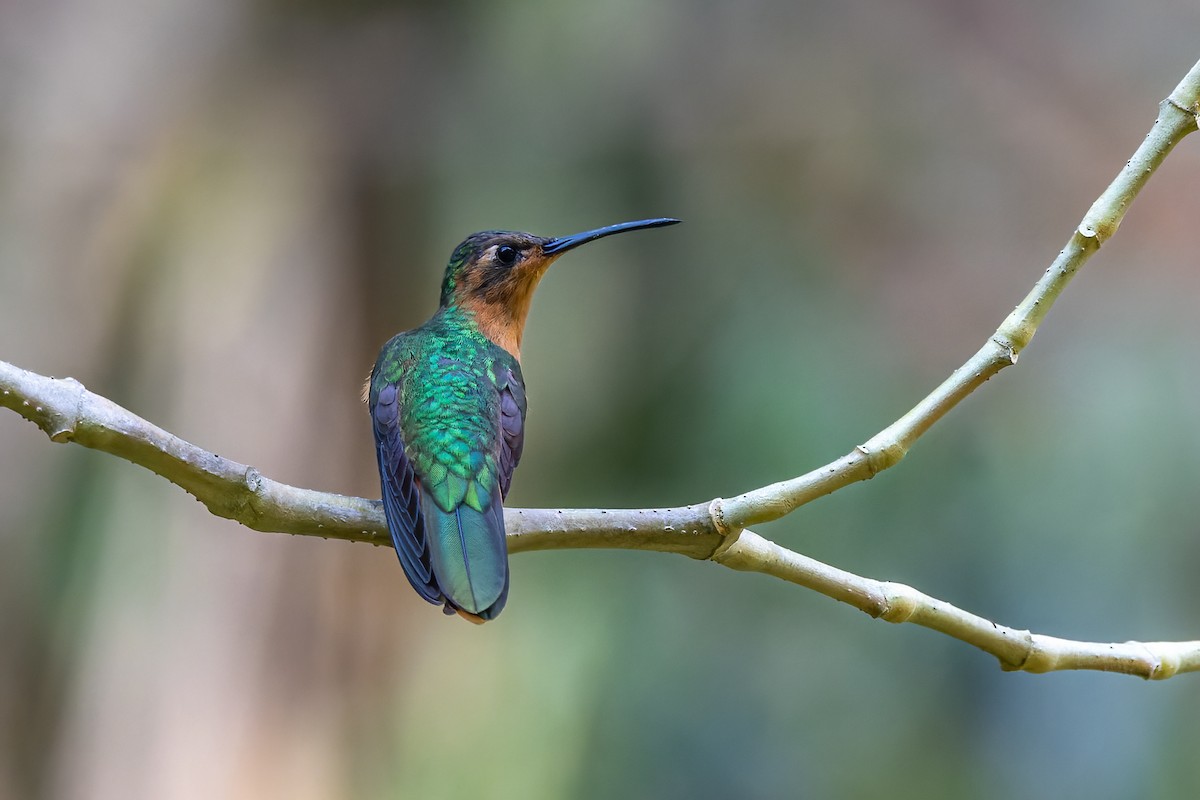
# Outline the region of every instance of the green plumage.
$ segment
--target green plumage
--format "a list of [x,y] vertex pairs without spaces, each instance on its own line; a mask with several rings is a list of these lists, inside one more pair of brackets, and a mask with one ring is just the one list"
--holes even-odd
[[483,512],[498,480],[496,454],[499,401],[496,374],[508,369],[519,370],[512,357],[481,334],[462,311],[455,307],[442,310],[421,328],[397,335],[385,346],[373,386],[403,381],[399,419],[408,457],[441,511],[451,513],[463,502],[476,511]]
[[485,613],[501,598],[507,586],[507,564],[501,506],[509,475],[502,474],[501,456],[504,448],[503,393],[520,380],[520,367],[514,358],[480,333],[470,313],[457,306],[444,307],[422,327],[399,334],[384,346],[371,379],[371,404],[374,409],[387,386],[397,387],[396,416],[403,451],[419,484],[425,543],[436,588],[452,605],[474,614]]

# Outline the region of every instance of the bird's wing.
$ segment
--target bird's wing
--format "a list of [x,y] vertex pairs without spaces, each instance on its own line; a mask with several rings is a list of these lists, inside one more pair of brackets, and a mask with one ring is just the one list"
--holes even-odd
[[501,434],[498,466],[500,486],[502,498],[506,498],[510,486],[512,475],[521,458],[524,436],[524,423],[527,406],[524,385],[519,366],[514,362],[511,366],[501,371],[497,381],[500,403],[499,427]]
[[400,425],[399,404],[403,378],[372,388],[369,401],[381,481],[384,511],[392,541],[409,581],[421,597],[434,605],[442,602],[443,594],[433,573],[429,546],[421,503],[421,493],[417,476],[407,454]]

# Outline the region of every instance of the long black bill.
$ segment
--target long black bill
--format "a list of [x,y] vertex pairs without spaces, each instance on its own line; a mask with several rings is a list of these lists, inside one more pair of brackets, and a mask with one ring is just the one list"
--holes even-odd
[[671,218],[656,218],[650,219],[620,223],[568,236],[550,238],[542,247],[542,255],[557,255],[594,240],[614,234],[628,231],[661,227],[677,224],[682,220]]

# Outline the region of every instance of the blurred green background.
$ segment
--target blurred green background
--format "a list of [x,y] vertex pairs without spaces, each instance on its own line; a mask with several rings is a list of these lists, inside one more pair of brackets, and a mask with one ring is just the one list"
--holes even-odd
[[[523,357],[531,404],[526,451],[509,501],[530,507],[675,505],[730,494],[805,471],[843,453],[901,414],[980,346],[1037,277],[1152,123],[1156,105],[1199,56],[1200,7],[1191,0],[1004,2],[978,0],[517,3],[190,0],[15,0],[0,5],[0,358],[45,374],[68,375],[183,437],[289,483],[378,497],[361,383],[382,341],[431,313],[446,256],[469,231],[501,227],[554,235],[643,216],[678,215],[686,225],[587,247],[556,265],[535,300]],[[886,625],[791,585],[673,556],[628,551],[518,555],[506,615],[482,629],[444,618],[413,595],[392,552],[367,546],[255,533],[214,517],[175,486],[113,457],[52,443],[14,414],[0,412],[0,798],[359,798],[1180,797],[1200,794],[1200,677],[1153,684],[1106,674],[1005,675],[991,657],[918,627]],[[1004,624],[1080,639],[1200,638],[1196,489],[1200,471],[1200,287],[1196,243],[1200,139],[1186,140],[1144,192],[1119,233],[1074,283],[1022,359],[936,427],[898,468],[758,530],[790,547],[865,575],[908,583]]]

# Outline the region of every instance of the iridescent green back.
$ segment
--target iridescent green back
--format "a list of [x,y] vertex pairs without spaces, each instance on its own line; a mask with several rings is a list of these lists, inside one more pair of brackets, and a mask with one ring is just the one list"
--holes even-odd
[[[370,398],[385,494],[385,508],[394,541],[411,582],[423,596],[489,619],[498,614],[507,593],[508,573],[501,503],[521,449],[525,403],[519,365],[511,355],[479,333],[469,313],[453,305],[442,309],[423,327],[397,335],[383,349],[372,376]],[[402,484],[410,473],[419,486],[419,507],[403,508],[414,504]],[[389,475],[395,492],[389,508]]]

